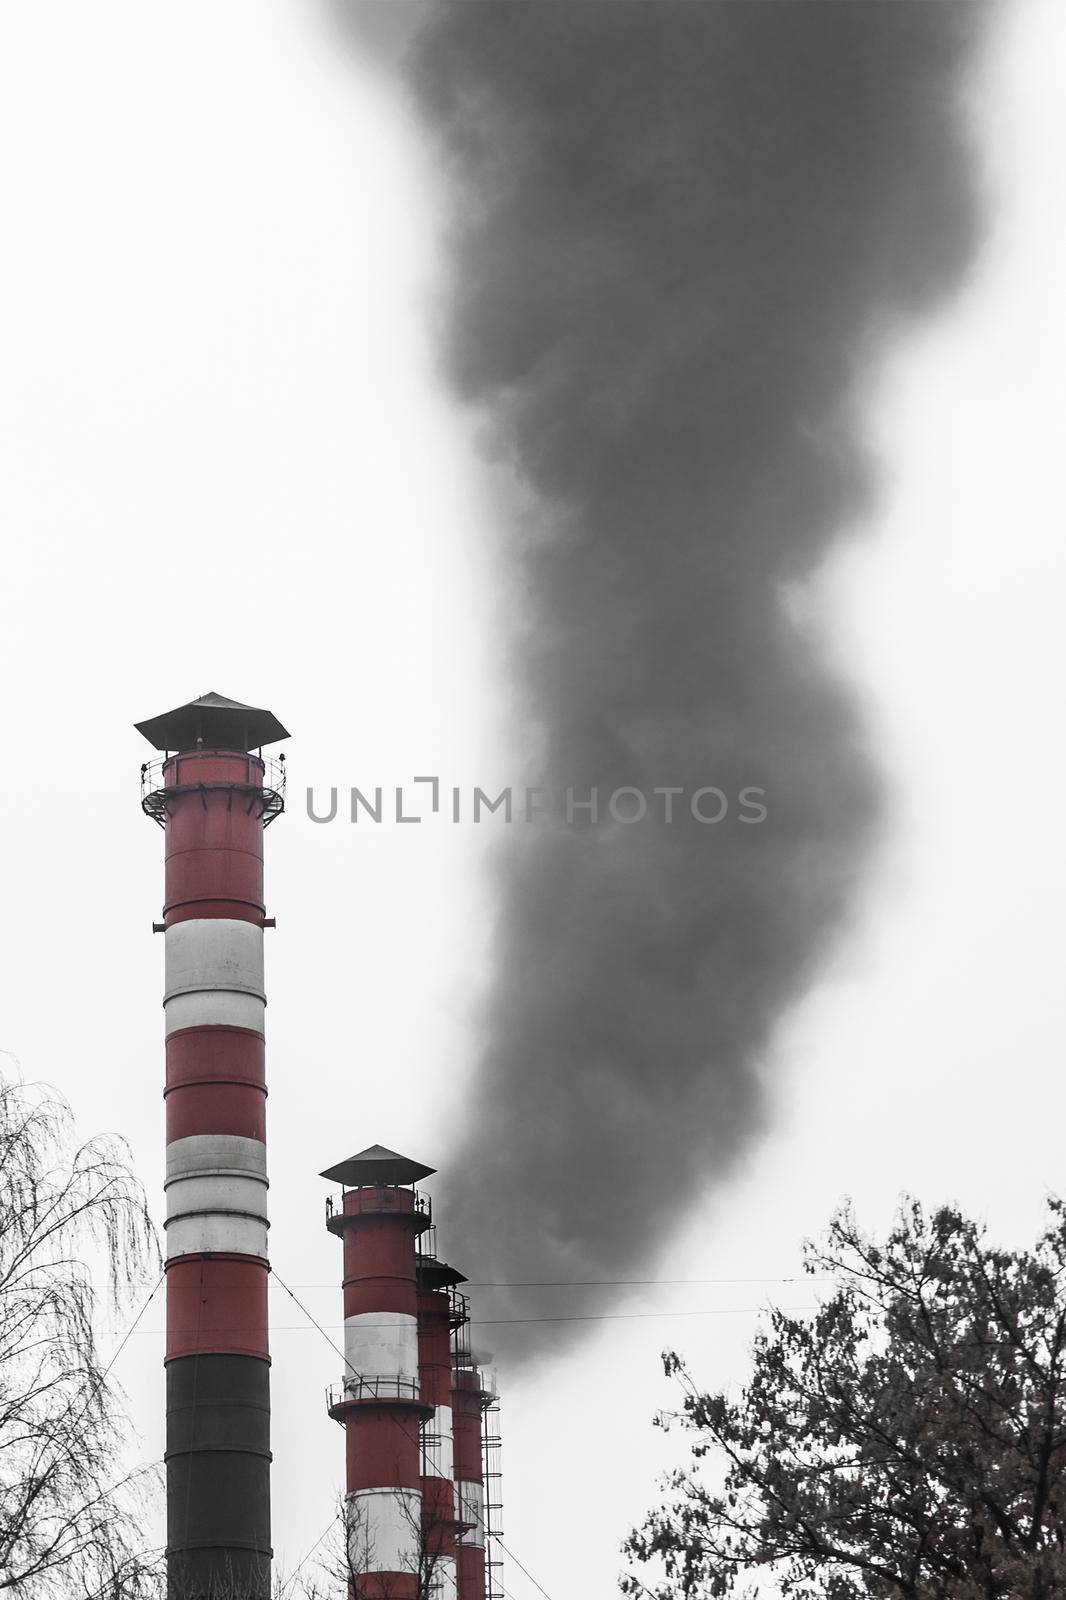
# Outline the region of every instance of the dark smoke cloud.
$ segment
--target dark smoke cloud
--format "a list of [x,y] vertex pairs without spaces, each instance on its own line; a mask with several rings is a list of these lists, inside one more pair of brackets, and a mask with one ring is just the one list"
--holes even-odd
[[[539,781],[553,786],[763,786],[770,797],[766,823],[512,830],[501,874],[497,967],[482,1058],[468,1096],[478,1118],[464,1145],[440,1164],[442,1239],[475,1279],[551,1280],[631,1277],[750,1144],[767,1114],[760,1070],[776,1022],[811,982],[854,898],[877,822],[879,789],[853,702],[790,611],[786,597],[870,503],[871,475],[856,437],[856,399],[887,336],[956,285],[976,240],[970,161],[957,118],[958,90],[987,10],[907,1],[714,4],[690,0],[440,0],[423,16],[406,58],[410,82],[455,183],[447,359],[455,390],[488,416],[494,452],[512,467],[525,493],[509,546],[523,601],[514,644],[518,706]],[[544,1310],[544,1296],[515,1294],[494,1316]],[[507,1353],[534,1348],[519,1327]]]

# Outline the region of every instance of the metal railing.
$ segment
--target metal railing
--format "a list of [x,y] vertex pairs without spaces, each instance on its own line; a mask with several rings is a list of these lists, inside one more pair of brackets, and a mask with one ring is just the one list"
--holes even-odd
[[[393,1205],[386,1200],[379,1200],[375,1205],[363,1207],[347,1213],[342,1202],[338,1204],[332,1195],[327,1195],[325,1202],[325,1214],[328,1223],[332,1218],[344,1215],[360,1216],[381,1213],[392,1215],[416,1215],[430,1220],[432,1216],[432,1206],[430,1197],[418,1190],[408,1190],[396,1185],[366,1186],[369,1188],[398,1189],[403,1193],[413,1195],[413,1205],[408,1208],[400,1208]],[[358,1193],[358,1190],[346,1189],[344,1193]]]
[[286,783],[285,759],[283,754],[275,758],[249,754],[246,758],[246,780],[208,782],[170,783],[166,781],[165,767],[178,757],[169,755],[141,764],[141,808],[161,826],[167,824],[167,798],[180,794],[201,792],[206,805],[206,794],[214,790],[249,796],[249,811],[256,803],[260,805],[264,828],[284,811]]
[[420,1384],[418,1379],[395,1375],[379,1375],[370,1377],[354,1377],[344,1379],[340,1385],[332,1384],[326,1390],[327,1410],[331,1412],[349,1404],[368,1403],[391,1400],[419,1401],[420,1397]]
[[423,1426],[420,1435],[420,1446],[421,1468],[423,1476],[443,1476],[444,1459],[443,1454],[444,1435],[437,1431],[429,1431]]
[[431,1223],[430,1227],[424,1231],[418,1242],[417,1249],[417,1266],[427,1262],[435,1262],[438,1258],[436,1226]]
[[449,1291],[449,1308],[451,1328],[455,1331],[469,1323],[470,1315],[470,1306],[469,1297],[452,1287]]

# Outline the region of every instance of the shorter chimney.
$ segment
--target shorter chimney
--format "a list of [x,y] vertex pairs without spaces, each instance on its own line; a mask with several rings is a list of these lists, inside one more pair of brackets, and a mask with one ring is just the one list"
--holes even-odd
[[350,1600],[502,1600],[495,1557],[499,1439],[489,1420],[497,1410],[495,1387],[485,1379],[469,1339],[469,1304],[457,1287],[467,1279],[438,1256],[429,1200],[413,1186],[434,1171],[380,1146],[373,1146],[321,1175],[343,1187],[340,1205],[328,1198],[326,1224],[344,1243],[345,1374],[340,1386],[329,1389],[328,1410],[346,1429],[346,1510]]
[[346,1528],[350,1600],[418,1600],[423,1540],[420,1425],[432,1410],[421,1397],[416,1240],[431,1223],[429,1201],[412,1186],[434,1170],[374,1145],[321,1174],[342,1186],[340,1207],[327,1199],[327,1229],[343,1239],[345,1370],[340,1387],[329,1390],[329,1414],[346,1428]]

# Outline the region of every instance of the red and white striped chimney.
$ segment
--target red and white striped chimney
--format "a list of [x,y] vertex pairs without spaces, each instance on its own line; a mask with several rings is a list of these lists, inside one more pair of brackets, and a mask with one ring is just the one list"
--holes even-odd
[[457,1536],[452,1395],[452,1334],[468,1320],[466,1298],[456,1292],[456,1285],[465,1281],[464,1275],[431,1255],[423,1255],[418,1262],[418,1327],[422,1398],[429,1410],[422,1427],[422,1489],[425,1556],[433,1594],[443,1600],[454,1600],[457,1592],[456,1566]]
[[458,1600],[486,1600],[486,1509],[483,1472],[483,1417],[485,1406],[493,1397],[465,1341],[457,1341],[452,1383],[454,1442],[454,1467],[457,1523],[456,1582]]
[[142,806],[166,834],[165,901],[161,931],[165,932],[167,1389],[168,1596],[181,1600],[225,1592],[250,1600],[267,1600],[270,1591],[269,1392],[263,946],[263,831],[283,807],[283,770],[254,751],[288,735],[272,713],[211,694],[136,726],[165,758],[142,767]]
[[430,1224],[429,1202],[411,1186],[434,1170],[375,1145],[321,1174],[344,1187],[340,1209],[327,1201],[327,1227],[344,1241],[345,1374],[340,1388],[329,1391],[329,1412],[346,1430],[346,1518],[351,1600],[418,1600],[423,1560],[420,1425],[427,1412],[419,1372],[419,1298],[416,1277],[416,1239]]

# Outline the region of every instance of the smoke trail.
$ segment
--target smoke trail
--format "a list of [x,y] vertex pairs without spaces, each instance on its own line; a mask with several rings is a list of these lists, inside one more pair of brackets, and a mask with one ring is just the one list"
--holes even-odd
[[536,753],[536,780],[560,788],[715,784],[732,797],[746,784],[768,791],[767,821],[521,829],[501,869],[498,967],[473,1099],[481,1118],[467,1145],[443,1163],[447,1238],[480,1278],[542,1280],[631,1276],[700,1188],[722,1179],[766,1116],[758,1068],[776,1021],[811,980],[855,893],[878,810],[878,787],[853,703],[789,612],[787,594],[870,501],[870,475],[854,433],[855,398],[887,333],[956,284],[976,239],[969,162],[955,114],[959,83],[987,12],[977,7],[840,0],[751,4],[441,0],[426,13],[406,61],[421,109],[443,148],[456,192],[447,360],[457,392],[487,412],[495,451],[515,469],[526,499],[510,545],[524,600],[514,642],[520,710]]

